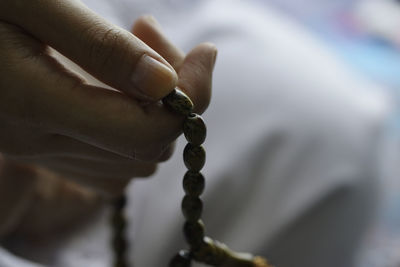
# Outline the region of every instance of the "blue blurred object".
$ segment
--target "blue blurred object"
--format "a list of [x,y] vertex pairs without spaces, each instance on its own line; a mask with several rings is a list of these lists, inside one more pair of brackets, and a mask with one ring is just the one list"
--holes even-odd
[[386,41],[378,37],[368,34],[357,21],[355,10],[361,1],[349,0],[331,1],[321,0],[303,1],[271,0],[267,3],[272,3],[278,8],[284,11],[295,18],[311,30],[323,40],[326,44],[349,64],[362,73],[378,82],[386,85],[392,88],[400,88],[400,53],[398,48]]
[[[360,24],[357,18],[357,12],[360,6],[373,0],[339,0],[335,1],[323,0],[301,0],[297,1],[285,0],[275,0],[263,1],[259,0],[258,3],[271,5],[287,14],[305,26],[317,36],[335,53],[345,62],[368,79],[380,84],[392,94],[394,101],[400,104],[400,52],[399,47],[378,35],[371,34],[364,26]],[[400,112],[399,110],[393,119],[392,125],[396,130],[400,132]],[[392,0],[379,0],[380,3],[389,2],[393,5]]]

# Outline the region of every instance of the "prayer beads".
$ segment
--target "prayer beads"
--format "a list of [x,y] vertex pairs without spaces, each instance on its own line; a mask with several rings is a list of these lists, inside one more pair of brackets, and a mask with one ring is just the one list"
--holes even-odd
[[202,145],[206,137],[206,126],[202,118],[197,114],[193,113],[193,104],[188,96],[178,89],[175,89],[162,100],[164,104],[175,112],[186,117],[183,124],[183,132],[188,143],[184,149],[183,156],[184,163],[188,170],[184,176],[183,183],[183,187],[185,194],[181,206],[183,214],[186,220],[183,227],[184,236],[190,248],[190,251],[182,250],[175,255],[169,263],[169,267],[190,267],[192,259],[212,266],[231,267],[271,267],[263,257],[254,257],[250,254],[236,253],[232,251],[225,245],[205,236],[205,227],[201,219],[203,204],[200,195],[204,192],[205,182],[204,176],[200,172],[204,166],[206,157],[206,153]]
[[[175,89],[163,99],[163,104],[179,114],[185,116],[183,124],[183,132],[188,143],[185,148],[183,154],[184,163],[188,170],[185,174],[182,184],[185,194],[181,204],[182,212],[186,220],[183,227],[183,232],[186,242],[189,244],[190,250],[181,250],[170,260],[169,267],[190,267],[193,260],[213,266],[230,267],[271,267],[264,258],[248,254],[232,252],[226,245],[205,236],[205,227],[201,217],[203,209],[203,203],[200,197],[204,190],[205,186],[205,179],[200,171],[204,166],[206,158],[206,153],[202,145],[206,138],[206,126],[202,118],[197,114],[193,113],[193,104],[189,97],[178,89]],[[113,229],[113,233],[112,242],[114,254],[114,267],[129,267],[126,257],[127,243],[125,237],[126,222],[123,211],[126,204],[126,197],[123,195],[113,202],[113,212],[111,216],[111,222]]]

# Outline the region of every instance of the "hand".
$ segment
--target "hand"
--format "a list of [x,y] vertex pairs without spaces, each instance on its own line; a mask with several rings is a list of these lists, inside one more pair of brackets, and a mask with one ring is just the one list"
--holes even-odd
[[[168,111],[158,100],[167,94],[177,85],[192,98],[197,113],[203,112],[209,103],[211,78],[216,51],[213,45],[203,44],[197,47],[185,57],[165,39],[157,29],[146,35],[140,26],[135,27],[139,38],[108,23],[75,0],[35,1],[16,1],[0,1],[0,75],[0,150],[7,158],[45,166],[72,180],[106,192],[118,193],[132,177],[149,175],[154,172],[157,162],[166,158],[168,148],[181,132],[182,117]],[[85,70],[115,90],[87,84],[82,77],[66,68],[48,53],[49,45],[79,65]],[[149,29],[155,28],[141,19],[138,25],[148,25]],[[150,47],[139,39],[146,39]],[[173,67],[179,72],[179,81]]]
[[41,242],[46,242],[47,238],[55,235],[61,232],[65,233],[67,229],[72,229],[76,226],[93,218],[92,215],[99,211],[104,202],[100,196],[91,190],[88,190],[83,187],[71,182],[56,174],[38,166],[31,166],[2,158],[0,154],[0,239],[8,237],[13,240],[18,237],[23,240],[27,240]]

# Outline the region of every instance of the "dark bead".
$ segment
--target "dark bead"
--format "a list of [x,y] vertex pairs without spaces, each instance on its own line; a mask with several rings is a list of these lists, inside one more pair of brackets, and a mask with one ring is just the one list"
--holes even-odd
[[126,251],[127,247],[127,243],[125,239],[117,236],[113,238],[112,243],[114,251],[116,254],[117,255],[123,255]]
[[191,265],[191,260],[190,253],[187,251],[181,250],[172,258],[169,264],[169,267],[190,267]]
[[114,229],[124,229],[126,226],[126,221],[125,216],[121,213],[123,212],[115,212],[111,217],[111,224],[112,224]]
[[125,259],[117,259],[114,263],[114,265],[112,266],[117,267],[128,267],[128,264]]
[[188,222],[190,221],[185,222],[183,229],[184,235],[187,242],[192,248],[197,247],[201,245],[203,241],[205,230],[204,223],[200,220],[199,220],[195,222]]
[[187,95],[180,90],[178,89],[174,89],[173,91],[162,99],[162,102],[167,106],[179,114],[187,116],[192,113],[193,107],[193,103]]
[[203,193],[205,185],[205,180],[204,176],[200,173],[199,172],[187,171],[183,179],[183,187],[186,194],[192,196],[197,197],[201,195]]
[[126,205],[127,200],[125,195],[121,195],[123,196],[118,197],[112,201],[112,204],[116,210],[120,210],[124,208]]
[[206,126],[201,116],[197,115],[199,114],[191,113],[185,120],[183,126],[183,132],[188,142],[194,145],[200,145],[205,141],[206,137]]
[[189,170],[196,172],[200,171],[203,167],[205,163],[206,153],[203,147],[204,146],[195,146],[189,143],[184,147],[183,157],[185,165]]
[[203,205],[201,199],[197,197],[192,197],[187,195],[183,198],[182,203],[182,212],[185,218],[189,221],[194,222],[200,219],[202,213]]

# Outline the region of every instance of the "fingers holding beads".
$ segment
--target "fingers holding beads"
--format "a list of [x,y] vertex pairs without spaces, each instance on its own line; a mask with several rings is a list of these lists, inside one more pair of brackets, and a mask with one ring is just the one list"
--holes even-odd
[[201,44],[195,48],[187,55],[181,67],[179,74],[179,86],[163,99],[163,105],[152,105],[145,107],[145,113],[146,119],[144,124],[145,128],[139,126],[136,131],[143,131],[142,138],[142,142],[137,142],[136,152],[136,156],[141,155],[139,152],[150,149],[148,147],[167,147],[181,134],[183,129],[190,143],[198,146],[205,140],[206,134],[206,127],[200,116],[195,114],[204,112],[210,102],[211,92],[211,78],[216,52],[215,46],[209,44]]
[[163,100],[164,105],[169,109],[180,115],[174,116],[171,120],[165,119],[157,121],[159,127],[164,129],[161,131],[165,133],[170,137],[164,140],[171,140],[177,137],[182,130],[182,119],[184,119],[183,128],[185,135],[189,142],[195,145],[199,145],[204,142],[206,134],[206,128],[204,123],[199,115],[195,115],[193,112],[202,113],[209,104],[211,95],[211,78],[217,51],[214,45],[208,43],[204,43],[197,46],[185,56],[183,52],[169,41],[163,33],[160,26],[153,16],[141,16],[135,23],[132,29],[132,32],[167,60],[179,74],[178,88],[165,97]]
[[204,43],[197,46],[189,52],[187,56],[169,40],[162,32],[160,24],[151,16],[141,16],[135,23],[132,28],[132,32],[169,62],[178,73],[179,78],[178,87],[187,94],[192,99],[195,104],[194,111],[198,113],[203,113],[209,103],[211,94],[211,76],[215,63],[217,52],[216,47],[210,43]]
[[[143,147],[140,146],[136,151],[136,158],[146,160],[150,159],[147,157],[143,157],[143,149],[149,151],[149,148],[153,147],[152,151],[157,153],[157,149],[163,152],[161,157],[157,157],[157,160],[164,160],[167,153],[164,152],[166,147],[170,147],[170,144],[182,133],[182,127],[188,141],[196,147],[200,146],[204,141],[206,137],[206,127],[204,122],[200,116],[194,113],[203,113],[209,104],[211,96],[211,80],[217,52],[215,46],[209,43],[204,43],[197,46],[182,60],[183,64],[178,64],[182,55],[176,50],[171,48],[166,52],[162,52],[171,60],[175,57],[175,66],[179,68],[179,76],[178,87],[163,99],[163,104],[160,111],[160,105],[153,105],[146,107],[145,114],[147,117],[146,122],[147,130],[143,129],[145,138],[142,143]],[[165,109],[173,110],[175,112],[165,112]],[[205,158],[205,153],[199,156]]]

